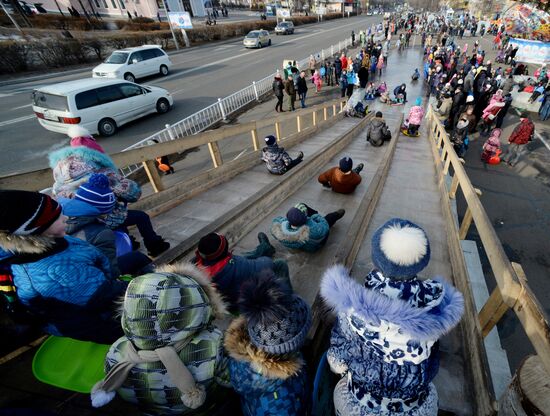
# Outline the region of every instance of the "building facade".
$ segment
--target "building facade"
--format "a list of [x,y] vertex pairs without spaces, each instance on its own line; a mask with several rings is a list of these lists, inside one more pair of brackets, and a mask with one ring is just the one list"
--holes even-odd
[[[160,16],[164,20],[166,20],[166,14],[164,9],[163,0],[42,0],[42,5],[48,12],[55,13],[59,13],[60,9],[63,13],[69,14],[69,7],[75,9],[83,16],[85,11],[90,15],[99,15],[103,17],[107,17],[127,19],[130,14],[133,17],[141,16],[156,19]],[[206,9],[211,6],[211,0],[165,0],[167,5],[168,11],[180,11],[184,10],[190,12],[193,17],[202,17],[206,16]]]

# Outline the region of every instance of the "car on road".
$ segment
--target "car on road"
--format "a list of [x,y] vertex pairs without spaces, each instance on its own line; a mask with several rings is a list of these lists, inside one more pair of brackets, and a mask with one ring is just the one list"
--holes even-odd
[[167,76],[172,65],[168,56],[159,45],[142,45],[144,46],[123,49],[114,51],[110,55],[105,62],[95,67],[92,71],[93,78],[110,78],[123,79],[130,82],[134,82],[139,78],[156,74]]
[[119,127],[131,121],[155,112],[162,114],[168,112],[173,104],[173,98],[167,90],[152,86],[144,86],[122,80],[112,80],[88,78],[79,80],[60,83],[38,88],[32,94],[33,110],[40,124],[47,130],[66,134],[71,125],[77,124],[86,128],[93,134],[99,133],[103,136],[112,136]]
[[247,48],[261,48],[264,46],[271,46],[271,40],[269,36],[269,32],[266,30],[254,30],[249,32],[246,36],[243,41],[243,45]]
[[276,27],[275,28],[275,34],[278,35],[282,34],[284,35],[289,34],[293,34],[294,32],[294,25],[292,21],[283,21],[279,23],[278,23]]

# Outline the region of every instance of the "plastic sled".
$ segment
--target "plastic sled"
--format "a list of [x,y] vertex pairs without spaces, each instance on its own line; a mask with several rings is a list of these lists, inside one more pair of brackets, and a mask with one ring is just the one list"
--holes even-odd
[[132,244],[131,240],[128,235],[129,234],[119,231],[114,231],[115,235],[116,256],[119,257],[132,251]]
[[33,374],[39,381],[64,389],[82,393],[89,393],[94,385],[104,377],[104,361],[110,346],[86,341],[81,341],[66,337],[50,336],[41,346],[34,356],[32,364]]
[[327,359],[327,353],[325,352],[322,356],[319,363],[313,385],[312,404],[312,416],[329,416],[333,415],[333,391],[334,387],[331,382],[332,374]]
[[401,132],[401,133],[405,135],[405,136],[412,137],[418,137],[421,135],[418,133],[414,135],[408,133],[408,129],[403,129],[402,127]]

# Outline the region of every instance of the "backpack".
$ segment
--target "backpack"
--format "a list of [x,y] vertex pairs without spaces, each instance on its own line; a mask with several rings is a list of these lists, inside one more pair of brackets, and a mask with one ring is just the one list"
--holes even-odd
[[320,70],[320,76],[323,77],[325,76],[326,72],[325,67],[321,67]]

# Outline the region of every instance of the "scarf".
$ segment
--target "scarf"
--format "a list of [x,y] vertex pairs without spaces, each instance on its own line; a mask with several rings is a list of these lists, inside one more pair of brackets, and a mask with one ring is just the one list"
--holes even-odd
[[212,264],[208,264],[200,255],[197,250],[195,262],[198,267],[207,273],[210,278],[214,278],[229,262],[232,258],[232,254],[230,251],[227,256],[216,262]]
[[156,362],[160,361],[164,365],[171,380],[181,392],[181,400],[186,407],[193,409],[200,407],[205,401],[206,397],[206,393],[203,386],[196,383],[191,373],[181,360],[178,354],[188,343],[190,339],[186,339],[164,347],[158,348],[152,351],[146,350],[137,351],[132,343],[128,341],[128,348],[125,359],[112,367],[109,371],[105,378],[94,385],[91,394],[91,399],[93,407],[101,407],[108,403],[114,398],[116,390],[122,386],[134,366],[143,363]]

